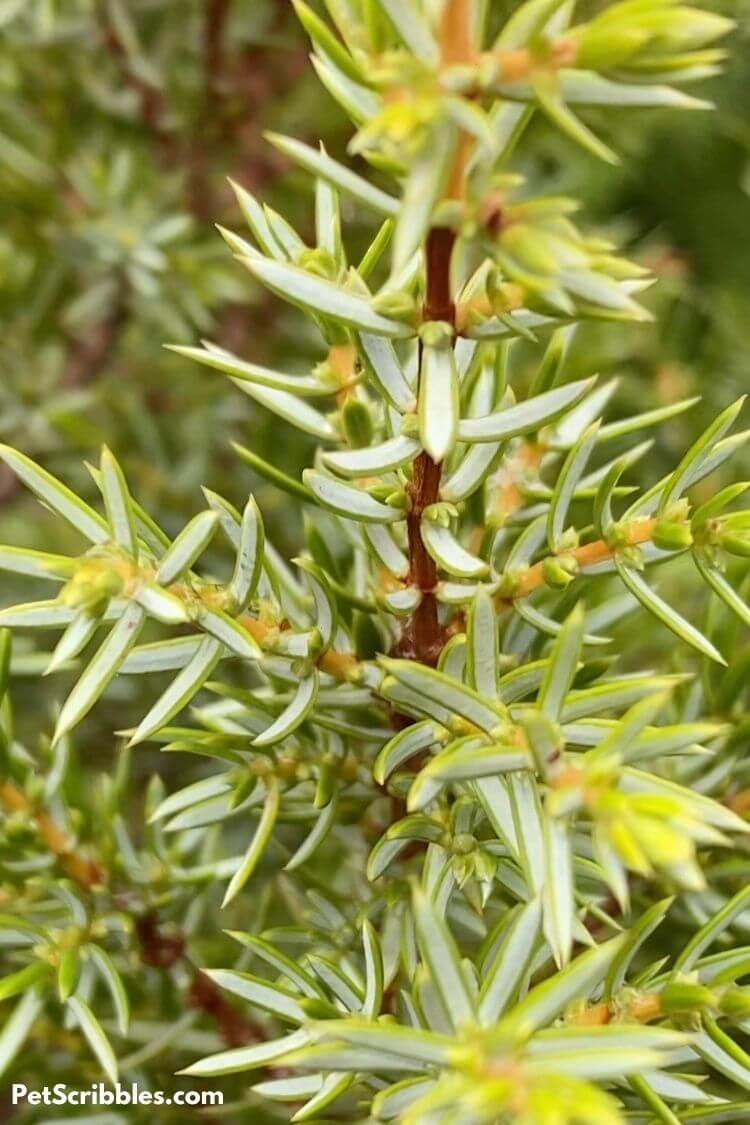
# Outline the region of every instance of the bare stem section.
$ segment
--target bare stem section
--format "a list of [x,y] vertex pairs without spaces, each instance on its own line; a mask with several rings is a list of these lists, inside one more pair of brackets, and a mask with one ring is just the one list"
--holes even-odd
[[[427,452],[422,452],[415,462],[413,478],[408,489],[410,503],[407,522],[411,583],[422,592],[422,600],[406,626],[399,647],[399,655],[431,665],[436,664],[443,642],[443,637],[438,614],[438,604],[434,592],[438,579],[438,570],[423,541],[421,529],[423,511],[439,499],[441,465],[434,462]],[[442,321],[455,327],[455,307],[452,297],[450,279],[451,260],[455,239],[455,233],[447,228],[433,228],[429,234],[426,246],[426,284],[423,317],[424,321]]]
[[[614,559],[617,551],[604,540],[596,540],[570,551],[581,569]],[[658,519],[650,518],[633,523],[627,532],[627,546],[633,547],[642,545],[652,540],[658,523]],[[526,573],[519,580],[517,596],[527,596],[544,584],[544,559],[530,567]]]
[[[421,531],[422,515],[427,508],[438,501],[442,469],[426,452],[421,452],[415,464],[413,478],[408,490],[409,504],[407,523],[411,583],[421,592],[423,598],[404,629],[398,650],[401,656],[435,666],[444,642],[443,630],[439,622],[438,605],[434,592],[438,579],[437,566],[425,547]],[[456,312],[451,285],[451,262],[456,239],[455,231],[447,227],[433,227],[428,234],[425,247],[425,295],[423,309],[423,322],[441,321],[456,329]],[[472,60],[475,49],[472,21],[473,5],[469,0],[451,0],[445,5],[440,32],[441,57],[447,66]],[[469,138],[462,135],[447,187],[448,198],[460,198],[463,193]]]

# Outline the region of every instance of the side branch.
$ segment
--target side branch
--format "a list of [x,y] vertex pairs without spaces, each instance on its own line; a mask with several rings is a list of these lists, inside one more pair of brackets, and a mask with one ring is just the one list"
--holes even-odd
[[29,817],[35,825],[38,836],[58,861],[68,876],[86,890],[90,891],[96,886],[103,883],[105,878],[103,870],[97,862],[75,850],[73,843],[65,833],[46,812],[35,810],[31,802],[20,788],[10,780],[0,783],[0,806],[10,813],[20,812]]
[[[181,963],[190,970],[191,976],[188,993],[188,1003],[214,1020],[227,1046],[235,1047],[258,1041],[263,1038],[257,1026],[247,1020],[222,997],[216,985],[189,960],[183,932],[167,933],[162,930],[156,912],[147,912],[134,917],[133,924],[142,962],[158,968],[167,969]],[[106,886],[107,878],[104,868],[94,859],[76,850],[74,843],[46,811],[36,808],[23,791],[9,778],[0,783],[0,807],[11,813],[23,813],[33,821],[39,838],[56,858],[67,875],[89,894]]]
[[[579,568],[584,568],[614,559],[618,549],[611,547],[605,540],[597,540],[574,549],[568,553],[577,561]],[[637,521],[631,525],[627,532],[625,546],[634,547],[649,542],[653,537],[658,521],[658,519],[650,518]],[[515,596],[527,596],[545,584],[544,573],[544,559],[529,568],[519,579]],[[501,604],[510,604],[507,599],[501,599]]]

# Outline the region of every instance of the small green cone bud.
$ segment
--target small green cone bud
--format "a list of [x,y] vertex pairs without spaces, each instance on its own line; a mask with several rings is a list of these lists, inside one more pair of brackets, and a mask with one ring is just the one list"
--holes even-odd
[[683,523],[689,520],[690,514],[690,504],[688,499],[684,497],[668,505],[662,515],[662,519],[668,522],[674,522]]
[[621,560],[630,566],[640,571],[644,569],[645,563],[642,549],[638,546],[630,545],[622,549],[620,553]]
[[108,600],[121,592],[123,587],[123,582],[121,576],[112,570],[102,570],[93,582],[93,587],[100,599],[104,599]]
[[72,579],[64,586],[59,595],[59,602],[71,608],[87,609],[93,612],[104,607],[108,600],[116,596],[122,591],[123,581],[120,575],[100,560],[85,560],[78,568]]
[[660,43],[668,49],[677,51],[696,50],[726,35],[735,25],[732,20],[715,13],[683,7],[676,10],[668,25],[660,37]]
[[542,566],[542,571],[545,583],[552,588],[557,589],[565,588],[575,577],[576,568],[571,566],[566,556],[550,556],[544,559]]
[[406,492],[402,489],[389,492],[385,497],[385,503],[389,506],[401,510],[406,510],[408,503],[408,498]]
[[[617,784],[620,774],[621,762],[619,754],[609,754],[588,764],[585,769],[585,778],[586,784],[600,788],[611,788]],[[616,793],[613,799],[617,800]]]
[[750,1018],[750,988],[731,987],[726,990],[720,998],[718,1007],[720,1012],[731,1019],[744,1021]]
[[478,912],[481,908],[481,903],[477,894],[477,888],[471,884],[466,885],[473,873],[473,863],[470,857],[461,855],[454,856],[451,867],[452,872],[459,887],[461,887],[471,907]]
[[378,500],[386,502],[389,496],[393,495],[394,491],[392,482],[379,482],[372,485],[367,489],[369,495]]
[[456,855],[468,855],[473,852],[477,845],[477,841],[475,837],[468,833],[459,833],[453,839],[453,850]]
[[563,558],[563,556],[567,556],[579,546],[580,537],[578,532],[575,528],[571,527],[564,531],[559,541],[558,549],[558,553],[565,566],[573,565],[577,574],[577,562],[574,558]]
[[750,537],[727,533],[721,536],[719,541],[722,549],[733,555],[744,558],[750,558]]
[[458,511],[454,505],[450,503],[442,501],[428,506],[424,509],[423,518],[442,527],[447,528],[450,526],[450,521],[458,515]]
[[[29,800],[32,805],[36,805],[44,800],[45,792],[45,785],[44,778],[40,775],[36,774],[28,780],[26,786],[26,793]],[[74,812],[80,810],[71,810],[71,820]]]
[[370,444],[373,433],[373,426],[371,414],[368,406],[360,400],[350,397],[346,402],[341,412],[342,427],[349,445],[355,448],[363,448]]
[[338,274],[338,265],[333,257],[328,251],[320,248],[306,250],[301,253],[298,260],[299,266],[307,272],[326,280],[334,280]]
[[418,318],[418,305],[412,294],[404,290],[392,290],[376,295],[372,301],[372,308],[379,314],[414,326]]
[[608,527],[605,538],[608,547],[613,550],[622,550],[628,545],[629,527],[626,523],[613,523]]
[[664,986],[660,994],[662,1010],[665,1014],[687,1014],[706,1009],[716,1008],[716,996],[710,989],[701,984],[688,981],[673,981]]
[[741,534],[750,531],[750,511],[741,511],[728,514],[722,518],[720,525],[725,532],[735,534]]
[[446,350],[452,346],[453,338],[453,328],[449,323],[442,321],[429,321],[421,326],[419,333],[423,343],[426,347],[436,350]]
[[606,69],[626,63],[628,59],[646,43],[649,37],[647,31],[636,28],[617,28],[609,25],[606,29],[593,27],[589,30],[584,26],[578,40],[578,49],[576,59],[577,64],[586,69]]
[[670,551],[680,551],[689,548],[694,541],[689,523],[677,523],[662,519],[656,526],[653,535],[653,542],[659,549]]

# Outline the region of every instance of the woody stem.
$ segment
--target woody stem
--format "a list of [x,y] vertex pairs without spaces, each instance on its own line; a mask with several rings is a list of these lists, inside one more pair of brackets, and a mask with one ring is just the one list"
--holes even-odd
[[[435,592],[438,579],[438,570],[423,541],[421,523],[424,510],[438,501],[441,477],[441,465],[432,460],[427,452],[422,452],[415,461],[413,477],[408,487],[409,506],[407,521],[410,583],[421,592],[421,601],[408,621],[399,645],[399,654],[429,665],[436,664],[443,643],[443,638]],[[450,276],[451,259],[456,235],[451,229],[436,226],[429,233],[426,245],[426,281],[423,321],[443,321],[455,327],[455,308],[451,293]]]

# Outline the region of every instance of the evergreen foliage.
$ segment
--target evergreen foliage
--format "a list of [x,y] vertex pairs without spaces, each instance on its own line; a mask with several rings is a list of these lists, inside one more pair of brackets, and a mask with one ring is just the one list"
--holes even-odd
[[[252,402],[315,442],[313,464],[295,477],[247,443],[236,454],[305,518],[305,549],[290,564],[274,545],[252,495],[241,510],[207,488],[204,509],[172,535],[139,503],[111,450],[89,469],[95,501],[9,445],[0,459],[42,505],[83,539],[75,554],[0,546],[0,569],[30,579],[29,600],[2,610],[2,949],[0,1071],[25,1079],[45,1053],[56,1071],[169,1085],[174,1071],[233,1092],[229,1120],[396,1121],[409,1125],[616,1125],[625,1122],[738,1122],[750,1118],[750,975],[745,681],[748,662],[750,515],[731,463],[746,441],[739,400],[721,408],[666,467],[651,446],[696,400],[692,397],[605,420],[617,384],[568,367],[578,325],[627,326],[651,319],[640,298],[652,278],[576,215],[576,200],[534,187],[514,170],[531,122],[540,116],[589,159],[618,160],[605,132],[608,111],[705,110],[708,103],[682,89],[715,73],[730,21],[674,0],[619,0],[578,16],[567,0],[527,0],[507,14],[480,0],[326,0],[327,18],[295,0],[320,80],[353,121],[352,166],[318,146],[273,133],[268,142],[311,179],[315,243],[243,186],[234,190],[249,232],[221,230],[238,267],[303,314],[323,357],[305,371],[272,368],[209,341],[172,348],[181,358],[225,374]],[[13,731],[11,634],[35,630],[42,641],[22,665],[68,676],[71,686],[48,738],[27,749]],[[120,739],[116,771],[97,780],[76,761],[77,728],[109,690],[140,676],[150,701]],[[190,783],[166,793],[157,759],[137,834],[128,811],[139,798],[131,760],[150,742],[185,760]],[[352,250],[347,223],[372,215],[374,236],[363,255]],[[641,661],[641,634],[654,632],[655,667]]]

